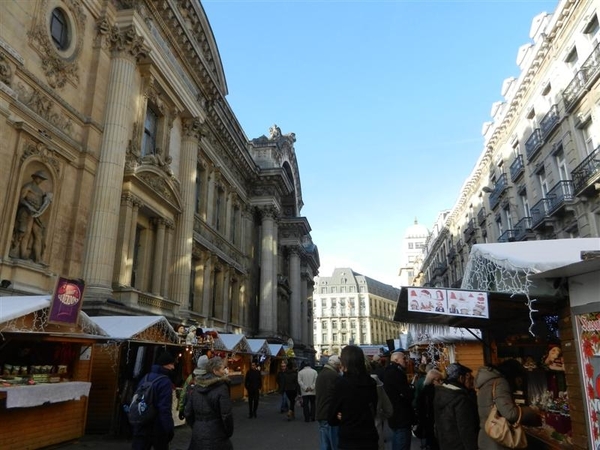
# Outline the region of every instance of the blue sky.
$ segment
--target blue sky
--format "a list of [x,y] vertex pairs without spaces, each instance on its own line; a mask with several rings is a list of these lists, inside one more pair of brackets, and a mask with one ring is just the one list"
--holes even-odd
[[516,60],[518,48],[528,42],[532,19],[541,12],[553,12],[559,2],[538,0],[472,1],[431,0],[413,1],[291,1],[203,0],[203,4],[217,42],[229,90],[228,101],[249,139],[267,135],[271,125],[277,124],[283,133],[296,133],[295,147],[300,172],[304,205],[301,214],[308,218],[321,260],[320,276],[330,276],[334,267],[346,267],[396,287],[402,237],[415,218],[430,229],[440,211],[453,208],[462,185],[471,172],[483,148],[482,124],[490,119],[491,104],[502,99],[500,92],[504,78],[520,75]]

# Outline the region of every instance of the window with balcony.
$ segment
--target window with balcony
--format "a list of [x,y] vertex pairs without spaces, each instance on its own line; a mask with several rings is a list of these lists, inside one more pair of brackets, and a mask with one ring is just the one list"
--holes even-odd
[[545,171],[542,167],[542,169],[538,171],[537,176],[539,188],[540,188],[541,196],[543,198],[547,197],[548,191],[548,185],[547,176]]
[[573,46],[573,47],[567,54],[564,60],[566,66],[574,72],[576,72],[578,68],[578,63],[579,59],[577,50],[576,46]]
[[496,227],[498,236],[500,236],[502,235],[504,231],[502,221],[501,216],[497,216],[496,219]]
[[523,214],[523,217],[529,217],[530,215],[530,208],[526,192],[527,191],[523,192],[519,195],[519,203],[521,207],[521,210]]
[[570,179],[569,173],[565,158],[564,152],[561,146],[559,151],[554,155],[555,162],[559,175],[560,180],[566,180]]
[[338,328],[338,324],[337,320],[332,320],[331,325],[332,323],[332,329],[336,330]]
[[591,154],[597,146],[597,138],[594,133],[592,125],[594,124],[590,117],[589,119],[579,126],[581,131],[581,135],[587,155]]

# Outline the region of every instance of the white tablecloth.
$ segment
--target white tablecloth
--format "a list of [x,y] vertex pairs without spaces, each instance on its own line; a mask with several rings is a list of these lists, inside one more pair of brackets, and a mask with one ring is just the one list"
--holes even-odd
[[6,392],[6,408],[32,407],[49,403],[54,403],[72,400],[78,400],[83,396],[88,396],[91,386],[91,382],[63,382],[61,383],[47,383],[29,386],[19,386],[4,388],[0,388],[0,392]]

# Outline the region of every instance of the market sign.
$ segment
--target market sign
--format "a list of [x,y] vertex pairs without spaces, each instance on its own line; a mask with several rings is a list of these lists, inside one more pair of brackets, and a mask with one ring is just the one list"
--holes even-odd
[[439,314],[453,316],[462,316],[482,318],[489,318],[489,313],[488,296],[487,292],[477,291],[445,289],[435,288],[423,288],[409,287],[408,290],[408,311],[413,312]]
[[84,281],[80,279],[70,279],[59,277],[51,301],[48,323],[61,325],[65,324],[72,325],[77,325],[80,312],[83,300]]

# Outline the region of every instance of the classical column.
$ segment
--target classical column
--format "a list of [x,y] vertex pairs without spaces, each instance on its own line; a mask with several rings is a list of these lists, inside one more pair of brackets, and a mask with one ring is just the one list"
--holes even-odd
[[260,264],[261,268],[260,273],[259,323],[259,333],[264,336],[272,334],[276,330],[275,326],[277,318],[277,311],[273,293],[277,288],[276,272],[274,270],[274,221],[274,211],[270,209],[266,208],[261,210],[262,216],[261,229]]
[[300,294],[302,305],[302,318],[301,341],[307,345],[310,345],[313,341],[312,337],[314,332],[313,321],[313,310],[309,304],[309,299],[307,295],[307,276],[306,272],[301,269],[301,294]]
[[83,276],[86,283],[86,298],[103,300],[112,296],[112,281],[119,221],[119,207],[122,189],[126,150],[129,139],[136,92],[136,63],[138,59],[148,53],[142,38],[136,35],[134,28],[120,29],[115,26],[110,29],[108,39],[112,51],[110,71],[106,95],[106,107],[103,132],[94,184],[94,195],[89,216]]
[[128,286],[132,286],[132,274],[134,259],[137,230],[137,221],[139,209],[141,204],[138,200],[134,199],[129,227],[129,240],[127,250],[127,263],[125,266],[125,270],[121,272],[122,285]]
[[[309,346],[314,346],[314,330],[313,326],[314,314],[314,284],[315,284],[312,278],[307,278],[306,283],[303,283],[303,288],[305,288],[305,292],[303,294],[303,298],[305,298],[307,306],[311,311],[306,314],[310,319],[308,322],[308,327],[307,331],[308,341],[307,341]],[[310,298],[310,304],[308,303]]]
[[206,223],[212,225],[216,223],[214,215],[215,213],[216,189],[216,175],[217,177],[216,169],[213,169],[207,178],[208,180],[208,186],[206,200]]
[[276,332],[281,330],[278,320],[280,314],[279,310],[278,285],[279,265],[278,248],[278,218],[276,214],[273,221],[272,258],[272,272],[273,276],[272,281],[272,303],[274,312],[272,329]]
[[163,272],[163,255],[165,243],[165,229],[166,225],[165,220],[161,218],[158,218],[153,221],[156,231],[156,236],[154,246],[154,260],[152,276],[152,293],[159,295],[161,294],[161,284]]
[[187,304],[190,293],[191,259],[193,240],[195,207],[196,209],[195,187],[197,172],[197,151],[200,135],[201,123],[199,119],[183,119],[182,124],[183,133],[181,145],[181,185],[182,209],[175,236],[172,299],[179,305]]
[[290,334],[296,342],[302,342],[302,323],[305,322],[306,316],[302,314],[301,305],[301,282],[299,247],[289,247],[289,278],[291,291],[289,316],[290,318]]

